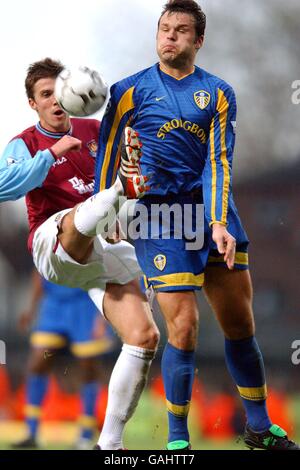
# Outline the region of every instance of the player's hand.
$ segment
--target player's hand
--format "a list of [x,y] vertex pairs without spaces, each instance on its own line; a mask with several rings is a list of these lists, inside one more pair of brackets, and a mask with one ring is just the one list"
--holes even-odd
[[82,142],[78,139],[69,135],[65,135],[52,146],[51,149],[56,156],[60,157],[64,155],[68,152],[73,150],[74,151],[79,151],[81,148]]
[[33,317],[34,317],[33,313],[30,311],[25,311],[21,313],[18,319],[18,330],[22,333],[26,333],[29,329],[33,321]]
[[213,240],[216,244],[219,253],[224,255],[224,260],[226,263],[228,268],[231,270],[234,268],[234,264],[236,248],[236,241],[234,237],[227,231],[226,227],[218,223],[214,223],[212,226],[212,236]]

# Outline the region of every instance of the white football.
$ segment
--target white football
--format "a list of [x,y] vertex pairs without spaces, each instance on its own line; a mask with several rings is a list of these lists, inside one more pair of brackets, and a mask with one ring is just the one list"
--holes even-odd
[[97,71],[89,69],[88,67],[82,66],[74,69],[64,69],[57,77],[55,85],[55,96],[60,107],[70,115],[82,117],[91,115],[98,111],[104,105],[108,91],[107,85]]

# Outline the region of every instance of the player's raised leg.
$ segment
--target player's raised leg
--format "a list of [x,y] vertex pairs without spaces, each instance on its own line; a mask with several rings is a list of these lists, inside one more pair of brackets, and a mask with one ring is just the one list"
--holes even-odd
[[113,223],[125,199],[119,199],[124,195],[128,198],[138,198],[144,195],[149,187],[146,185],[148,178],[142,175],[141,169],[139,164],[141,156],[141,144],[136,133],[131,128],[127,127],[124,132],[123,137],[121,162],[119,171],[115,182],[111,187],[96,194],[74,208],[63,218],[58,237],[65,251],[76,261],[80,263],[84,263],[90,255],[93,247],[93,237],[107,231],[107,220]]

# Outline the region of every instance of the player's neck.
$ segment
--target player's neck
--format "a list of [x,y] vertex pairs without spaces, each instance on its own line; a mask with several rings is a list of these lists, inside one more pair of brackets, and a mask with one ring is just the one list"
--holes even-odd
[[160,69],[165,73],[177,79],[181,79],[193,73],[195,69],[195,68],[194,64],[189,64],[180,68],[174,68],[168,65],[161,62],[160,63]]

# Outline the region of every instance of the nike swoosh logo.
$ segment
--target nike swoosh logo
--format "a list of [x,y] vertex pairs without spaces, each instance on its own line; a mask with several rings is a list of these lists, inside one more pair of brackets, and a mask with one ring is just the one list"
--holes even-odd
[[155,99],[156,101],[160,101],[166,97],[164,96],[160,97],[156,97]]

